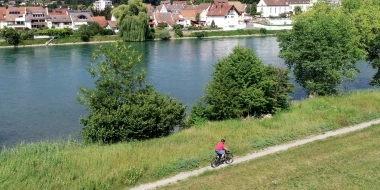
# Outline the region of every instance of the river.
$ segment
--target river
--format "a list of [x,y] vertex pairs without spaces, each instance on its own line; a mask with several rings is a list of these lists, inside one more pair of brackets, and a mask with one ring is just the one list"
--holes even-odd
[[[93,81],[86,69],[88,64],[91,60],[89,55],[101,44],[83,44],[78,45],[50,46],[0,49],[0,145],[9,147],[22,142],[65,139],[69,137],[80,139],[80,131],[82,127],[79,123],[80,116],[84,116],[87,112],[76,100],[79,86],[93,87]],[[214,63],[231,53],[234,46],[239,45],[252,48],[266,65],[271,64],[280,67],[285,67],[282,59],[278,58],[279,48],[275,37],[235,37],[229,38],[190,39],[162,41],[154,41],[139,43],[129,43],[144,55],[140,66],[145,68],[148,72],[147,79],[158,91],[164,94],[168,93],[172,96],[179,99],[190,107],[203,93],[203,88],[211,78]],[[361,72],[354,82],[347,84],[347,90],[356,89],[372,88],[368,83],[375,71],[369,67],[363,62],[359,62],[359,68]],[[296,100],[305,98],[305,92],[296,84],[298,90],[291,96]]]

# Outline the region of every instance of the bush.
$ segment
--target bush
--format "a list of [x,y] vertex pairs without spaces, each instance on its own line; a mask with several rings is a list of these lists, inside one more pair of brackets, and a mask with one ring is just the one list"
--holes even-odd
[[114,35],[115,34],[113,30],[111,29],[105,29],[101,28],[99,32],[100,35]]
[[3,37],[8,44],[16,46],[21,43],[22,40],[19,31],[16,30],[12,28],[5,27],[4,29],[0,30],[0,37]]
[[263,28],[260,28],[260,34],[267,34],[268,33],[267,29]]
[[160,22],[162,23],[158,23],[158,27],[160,28],[164,28],[168,27],[168,24],[165,22]]
[[199,29],[195,26],[190,26],[186,28],[189,30],[197,30]]
[[207,35],[208,37],[207,32],[203,31],[201,32],[194,32],[190,35],[193,37],[197,37],[199,38],[203,37],[207,37]]
[[170,34],[168,30],[161,30],[159,33],[159,38],[163,40],[167,40],[171,38]]
[[205,96],[201,98],[201,103],[197,103],[191,110],[191,117],[190,121],[196,122],[204,118],[211,120],[218,120],[231,119],[250,116],[259,116],[262,114],[274,113],[279,110],[287,107],[289,98],[288,93],[293,92],[294,86],[289,82],[288,71],[284,69],[276,68],[272,66],[265,66],[262,62],[251,49],[246,49],[240,46],[236,46],[228,57],[219,61],[214,65],[215,69],[212,80],[208,84],[205,89]]
[[181,29],[175,29],[175,34],[179,37],[183,37],[183,33]]
[[155,91],[153,87],[146,84],[145,72],[138,68],[141,55],[122,42],[118,43],[112,43],[93,52],[93,59],[98,63],[90,63],[89,71],[92,77],[97,79],[94,89],[80,88],[80,95],[77,100],[86,107],[85,108],[91,112],[85,117],[80,119],[80,123],[84,125],[82,132],[82,137],[85,142],[89,142],[114,143],[122,141],[141,140],[160,137],[168,135],[173,130],[174,126],[181,125],[185,116],[184,113],[186,107],[179,101],[168,96],[161,95]]
[[147,39],[155,39],[155,29],[154,28],[150,28],[147,35]]

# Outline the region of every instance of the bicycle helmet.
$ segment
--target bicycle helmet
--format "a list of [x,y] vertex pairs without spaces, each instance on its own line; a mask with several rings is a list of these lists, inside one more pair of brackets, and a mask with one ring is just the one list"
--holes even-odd
[[221,142],[225,142],[225,140],[223,139],[221,139]]

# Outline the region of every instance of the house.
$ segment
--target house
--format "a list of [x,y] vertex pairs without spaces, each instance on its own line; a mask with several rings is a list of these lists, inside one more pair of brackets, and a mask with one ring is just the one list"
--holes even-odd
[[50,15],[50,13],[47,17],[47,27],[52,28],[52,27],[59,28],[71,28],[72,24],[72,23],[71,19],[69,15]]
[[211,26],[213,21],[218,28],[222,28],[224,30],[235,30],[241,28],[245,28],[245,25],[243,25],[239,24],[239,17],[241,14],[233,5],[229,5],[228,0],[213,0],[208,11],[206,21],[206,25]]
[[47,9],[45,9],[41,7],[31,7],[29,8],[24,8],[26,9],[25,20],[25,27],[31,29],[43,28],[47,27],[47,16],[48,12]]
[[110,7],[110,8],[114,7],[112,5],[112,1],[106,0],[97,0],[99,1],[95,1],[93,4],[94,9],[98,11],[103,11],[106,7]]
[[180,27],[184,27],[185,25],[184,19],[182,15],[180,14],[172,14],[172,18],[176,24],[180,25]]
[[291,14],[293,13],[296,6],[300,6],[303,12],[305,12],[313,3],[313,1],[307,0],[260,0],[260,1],[257,5],[257,12],[260,12],[262,17],[269,17],[273,16],[276,17],[281,15],[279,14]]
[[112,30],[117,34],[119,30],[117,26],[117,25],[116,21],[107,21],[107,24],[106,29],[111,29]]
[[69,14],[69,15],[71,19],[72,23],[71,28],[75,30],[77,30],[81,27],[80,26],[87,24],[86,25],[90,22],[92,22],[92,13],[90,10],[91,14],[85,11],[81,12],[82,11],[71,11],[70,9]]
[[100,27],[105,28],[107,27],[107,21],[105,17],[106,16],[94,16],[93,18],[92,16],[92,21],[98,23]]
[[180,10],[179,14],[182,15],[183,21],[183,26],[185,27],[192,26],[194,22],[195,21],[196,21],[197,10],[189,9],[191,10]]
[[6,8],[4,7],[0,7],[0,29],[1,29],[5,28],[3,27],[6,26]]
[[170,12],[163,13],[159,12],[155,12],[153,15],[154,19],[155,27],[158,27],[160,23],[166,23],[170,29],[173,25],[177,23],[173,20],[172,15]]
[[[199,20],[200,22],[205,23],[206,23],[206,21],[208,10],[211,4],[209,3],[202,3],[192,8],[194,9],[198,12],[196,13],[199,13]],[[205,24],[201,24],[203,25]]]
[[239,23],[241,23],[241,25],[244,21],[245,14],[245,10],[247,6],[247,5],[242,3],[239,1],[229,1],[229,3],[228,1],[229,5],[233,5],[237,10],[237,11],[241,13],[241,15],[239,17]]
[[25,29],[25,16],[26,8],[24,7],[8,7],[8,9],[6,9],[6,14],[5,19],[6,23],[4,26],[15,29]]

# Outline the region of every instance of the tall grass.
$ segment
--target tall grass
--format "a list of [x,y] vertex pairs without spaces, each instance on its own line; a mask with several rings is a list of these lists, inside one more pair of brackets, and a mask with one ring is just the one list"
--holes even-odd
[[269,146],[291,141],[308,136],[374,119],[380,117],[380,90],[368,90],[366,91],[356,91],[344,96],[322,97],[300,101],[292,103],[290,108],[279,113],[270,119],[231,120],[219,122],[211,122],[184,130],[164,138],[155,139],[146,141],[125,143],[104,146],[98,145],[82,145],[73,141],[52,143],[46,142],[27,144],[23,144],[13,148],[5,149],[0,152],[0,189],[118,189],[156,180],[171,176],[179,172],[190,170],[208,165],[210,159],[213,155],[215,143],[222,138],[227,140],[226,145],[233,151],[235,155],[240,156]]
[[198,176],[173,185],[160,187],[165,190],[174,189],[379,189],[380,183],[380,165],[379,161],[380,153],[380,142],[378,138],[380,135],[380,125],[375,125],[360,131],[311,143],[282,152],[263,157],[244,163],[219,170],[206,172]]

